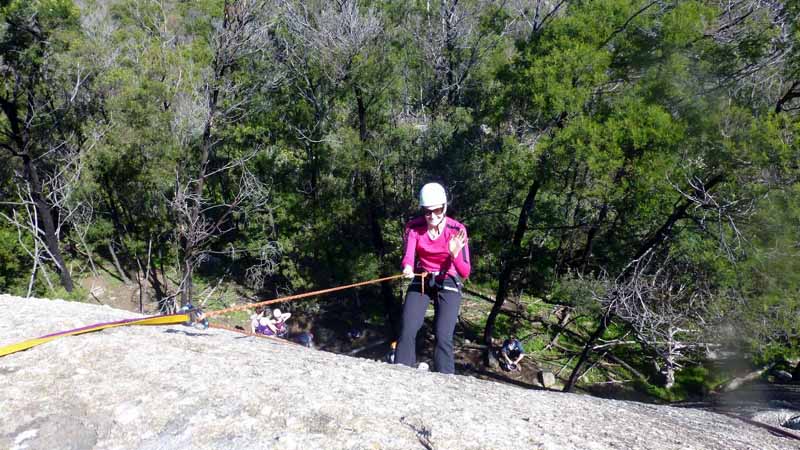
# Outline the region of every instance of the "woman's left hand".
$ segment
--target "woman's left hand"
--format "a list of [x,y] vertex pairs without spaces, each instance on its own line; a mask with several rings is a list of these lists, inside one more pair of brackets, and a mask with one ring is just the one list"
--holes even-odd
[[467,243],[467,235],[465,229],[461,228],[456,235],[452,237],[448,243],[448,249],[450,254],[452,258],[456,258]]

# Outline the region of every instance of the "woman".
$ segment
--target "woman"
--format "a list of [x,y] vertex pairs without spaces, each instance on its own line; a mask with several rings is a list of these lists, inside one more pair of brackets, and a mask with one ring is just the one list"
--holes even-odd
[[274,321],[275,335],[279,337],[286,337],[289,330],[285,321],[291,317],[291,313],[282,313],[280,309],[276,308],[273,312]]
[[251,316],[251,333],[270,336],[274,336],[277,331],[274,320],[268,316],[269,309],[262,309]]
[[269,317],[269,309],[265,308],[260,312],[251,316],[251,332],[254,334],[260,334],[268,336],[286,337],[288,334],[288,328],[286,322],[287,319],[291,317],[291,313],[282,313],[279,308],[272,311],[272,317]]
[[[436,345],[434,353],[435,371],[450,374],[454,373],[453,334],[460,306],[462,281],[469,276],[471,268],[466,229],[462,224],[447,216],[447,197],[444,189],[439,183],[429,183],[422,187],[419,202],[423,215],[408,222],[405,231],[405,253],[402,261],[403,273],[407,278],[413,278],[405,299],[401,334],[396,347],[395,363],[416,366],[416,335],[423,323],[428,305],[433,298],[435,309],[435,323]],[[424,277],[416,275],[414,271],[429,274]]]

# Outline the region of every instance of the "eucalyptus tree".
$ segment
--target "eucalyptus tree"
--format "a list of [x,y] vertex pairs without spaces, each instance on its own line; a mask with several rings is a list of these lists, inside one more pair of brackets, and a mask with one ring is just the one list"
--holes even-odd
[[[302,176],[296,179],[296,187],[304,196],[297,205],[320,220],[319,227],[350,209],[353,203],[341,197],[339,192],[355,193],[348,179],[362,179],[359,168],[363,154],[357,150],[375,135],[370,132],[370,114],[386,85],[387,74],[392,69],[384,63],[386,40],[383,21],[375,9],[363,7],[357,1],[329,2],[305,2],[283,1],[279,26],[275,38],[279,61],[287,74],[287,82],[281,96],[283,126],[279,131],[285,138],[286,150],[293,153],[302,165]],[[374,244],[380,247],[378,235]]]
[[[518,206],[512,209],[516,220],[495,223],[497,236],[511,236],[510,246],[497,248],[498,292],[483,337],[489,344],[500,307],[513,291],[521,289],[544,298],[563,275],[573,272],[588,275],[605,270],[622,283],[652,275],[629,270],[633,262],[654,251],[663,258],[692,244],[698,251],[687,253],[696,266],[722,258],[732,264],[742,257],[740,224],[750,216],[760,185],[757,173],[781,164],[792,153],[779,143],[781,126],[758,129],[771,121],[763,105],[748,109],[741,96],[745,78],[738,75],[742,68],[755,68],[751,75],[768,73],[774,40],[737,38],[724,44],[718,41],[719,30],[735,26],[725,21],[724,9],[708,2],[612,1],[570,2],[519,46],[514,62],[499,74],[509,93],[497,99],[503,112],[495,126],[512,132],[503,153],[494,158],[502,164],[496,169],[508,178],[507,188],[490,194],[485,210],[495,210],[502,199]],[[608,308],[594,318],[599,324],[589,337],[565,389],[570,390],[582,372],[582,363],[590,356],[595,340],[603,336],[611,320],[621,320]],[[724,264],[713,265],[709,292],[719,292]],[[765,21],[766,30],[780,29],[776,22]],[[756,36],[754,25],[744,21],[751,30],[747,37]],[[771,11],[772,4],[755,5]],[[745,42],[755,46],[746,54]]]
[[[257,61],[271,58],[270,34],[275,18],[271,14],[270,2],[253,0],[226,1],[223,6],[221,23],[215,23],[210,38],[210,64],[193,87],[193,98],[189,100],[195,111],[185,111],[194,115],[198,107],[202,113],[196,129],[189,129],[191,139],[184,142],[184,147],[191,150],[183,166],[176,173],[176,185],[171,204],[177,220],[181,262],[181,304],[187,304],[192,299],[192,278],[194,269],[201,260],[203,248],[208,246],[208,241],[228,232],[233,227],[229,220],[236,211],[263,208],[269,200],[267,186],[248,169],[248,161],[257,155],[260,149],[256,148],[234,157],[220,155],[223,142],[223,130],[240,121],[251,111],[256,92],[272,87],[281,77],[276,72],[249,79],[242,78],[241,73],[255,67],[265,69]],[[218,174],[236,177],[228,198],[217,199],[208,192],[207,184]]]
[[59,275],[61,284],[68,292],[73,290],[73,281],[59,240],[66,234],[70,215],[69,205],[76,173],[82,166],[81,154],[89,139],[84,129],[85,122],[96,112],[96,100],[87,94],[87,86],[96,74],[96,69],[86,65],[80,54],[82,40],[79,11],[72,1],[64,0],[4,2],[0,14],[4,25],[0,34],[0,70],[3,74],[0,89],[0,146],[5,160],[15,168],[16,190],[12,218],[16,226],[27,228],[37,244],[33,255],[35,272],[39,260],[52,262]]
[[[94,179],[105,200],[107,224],[97,230],[104,240],[115,234],[115,245],[124,245],[129,267],[133,259],[155,290],[163,309],[173,309],[175,296],[185,305],[193,299],[193,276],[198,265],[213,252],[227,253],[234,259],[244,254],[255,259],[276,257],[269,242],[262,248],[239,248],[232,242],[252,218],[253,211],[268,209],[269,185],[251,168],[269,152],[265,141],[248,142],[246,146],[237,141],[236,132],[249,114],[265,106],[256,101],[281,81],[281,74],[270,65],[272,55],[269,34],[274,24],[273,6],[265,1],[211,1],[194,3],[122,0],[111,5],[105,18],[111,30],[109,38],[117,50],[116,66],[103,77],[107,112],[113,127],[93,160]],[[163,265],[173,266],[179,277],[172,287]],[[261,279],[257,269],[251,278]],[[272,265],[258,263],[264,269]]]
[[360,139],[367,139],[366,111],[369,106],[371,93],[366,91],[371,80],[360,74],[366,71],[372,56],[381,51],[382,22],[375,10],[360,7],[358,2],[349,0],[335,3],[282,1],[281,17],[275,38],[279,61],[288,75],[285,101],[292,103],[286,105],[287,133],[303,152],[306,178],[300,188],[311,198],[319,198],[321,178],[328,174],[332,149],[338,142],[335,133],[338,123],[336,114],[343,98],[351,92],[355,93],[355,105],[348,109],[358,110],[357,127]]

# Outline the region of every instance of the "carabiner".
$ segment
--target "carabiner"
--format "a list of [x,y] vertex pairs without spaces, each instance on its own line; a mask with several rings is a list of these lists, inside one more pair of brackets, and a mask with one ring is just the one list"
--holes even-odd
[[189,304],[185,305],[180,308],[179,313],[186,314],[189,316],[189,320],[183,324],[192,327],[199,329],[207,329],[209,325],[208,319],[205,316],[202,310],[199,308],[194,307],[190,302]]

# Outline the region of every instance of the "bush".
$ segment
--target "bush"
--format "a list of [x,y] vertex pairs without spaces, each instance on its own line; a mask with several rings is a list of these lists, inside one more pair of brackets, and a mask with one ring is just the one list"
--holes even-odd
[[60,299],[77,302],[88,302],[89,294],[88,290],[76,284],[75,283],[72,292],[67,292],[63,287],[59,286],[46,292],[45,297],[53,299]]
[[712,373],[709,369],[703,366],[686,367],[677,373],[675,383],[673,387],[668,389],[662,386],[657,386],[646,382],[642,380],[637,380],[635,386],[637,389],[661,400],[669,402],[674,402],[683,401],[692,398],[704,397],[716,386],[723,381],[719,374]]
[[[32,266],[31,258],[22,249],[18,241],[18,235],[16,230],[3,223],[0,227],[0,292],[11,292],[27,286],[29,271]],[[32,241],[28,236],[24,236],[23,240],[32,247]]]
[[762,347],[762,350],[753,354],[752,361],[755,367],[763,367],[772,363],[776,363],[776,370],[787,370],[784,366],[789,367],[788,360],[797,359],[798,355],[797,349],[793,346],[789,346],[781,343],[773,342]]

